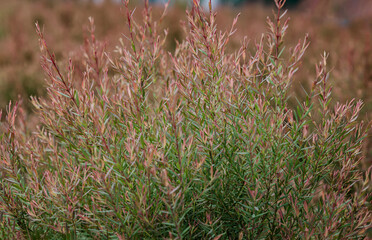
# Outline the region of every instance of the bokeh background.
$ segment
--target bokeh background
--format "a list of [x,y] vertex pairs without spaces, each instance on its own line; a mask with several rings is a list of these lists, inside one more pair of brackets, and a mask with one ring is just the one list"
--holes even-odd
[[[9,101],[21,98],[28,113],[32,114],[32,107],[28,100],[30,96],[45,96],[44,75],[39,63],[40,58],[37,34],[35,30],[35,21],[43,26],[45,35],[49,45],[62,65],[69,58],[75,59],[79,57],[79,53],[87,33],[88,17],[92,16],[95,20],[97,37],[106,42],[108,51],[112,51],[118,43],[121,36],[127,32],[125,12],[121,0],[0,0],[0,109],[5,110]],[[288,15],[291,19],[286,39],[286,46],[291,47],[308,33],[311,42],[301,68],[296,76],[294,85],[296,97],[300,98],[304,97],[303,89],[308,89],[315,76],[315,65],[320,59],[321,54],[325,51],[330,54],[328,63],[331,68],[331,80],[334,86],[334,101],[347,101],[353,98],[364,99],[365,105],[361,120],[368,121],[372,120],[372,0],[287,0]],[[248,36],[253,47],[255,41],[266,32],[266,17],[271,15],[274,8],[273,0],[212,0],[213,10],[218,12],[217,18],[219,29],[224,30],[230,28],[232,20],[237,14],[241,13],[237,26],[237,30],[230,43],[230,51],[238,48],[244,36]],[[169,31],[167,46],[169,51],[173,51],[176,45],[176,40],[181,41],[185,35],[177,23],[185,19],[185,9],[192,5],[192,0],[171,0],[168,14],[162,23]],[[365,148],[366,159],[361,166],[364,170],[372,163],[372,142],[370,136]],[[150,0],[156,17],[162,13],[164,0]],[[143,1],[131,0],[131,6],[137,8],[135,14],[140,19]],[[203,1],[204,6],[208,7],[208,1]]]

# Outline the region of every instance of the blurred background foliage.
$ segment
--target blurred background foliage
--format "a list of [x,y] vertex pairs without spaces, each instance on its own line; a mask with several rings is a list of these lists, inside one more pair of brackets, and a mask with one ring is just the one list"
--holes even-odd
[[[35,21],[43,26],[47,40],[61,64],[65,63],[68,58],[76,59],[81,57],[79,51],[84,41],[89,15],[95,19],[97,36],[106,42],[108,51],[112,51],[122,35],[127,33],[126,19],[119,0],[11,0],[0,0],[0,109],[4,110],[9,101],[22,98],[27,111],[32,114],[32,107],[28,100],[29,96],[42,96],[46,93],[43,84],[44,75],[39,64],[40,57],[37,36],[35,32]],[[320,55],[325,51],[330,53],[329,66],[333,67],[331,75],[334,86],[334,100],[344,102],[353,98],[360,98],[364,100],[365,104],[363,116],[365,121],[371,120],[372,112],[372,0],[287,0],[287,7],[291,18],[290,25],[286,39],[288,47],[292,46],[307,33],[311,42],[301,69],[294,78],[297,98],[304,98],[304,90],[309,89],[311,81],[315,76],[315,65],[320,59]],[[254,40],[258,41],[262,33],[267,31],[265,21],[273,9],[271,0],[213,0],[214,9],[218,11],[217,19],[219,28],[223,30],[230,27],[230,23],[237,14],[241,13],[236,32],[230,43],[232,49],[237,48],[245,35],[251,40],[250,47],[255,48]],[[162,24],[169,30],[167,47],[171,52],[176,46],[176,40],[180,41],[183,37],[183,32],[176,23],[184,19],[184,8],[191,4],[191,0],[174,0]],[[154,4],[154,14],[160,16],[163,10],[161,0],[151,0]],[[364,169],[371,164],[372,145],[370,140],[366,152],[370,159],[364,163]],[[135,15],[140,18],[142,1],[131,1],[132,5],[137,7]]]

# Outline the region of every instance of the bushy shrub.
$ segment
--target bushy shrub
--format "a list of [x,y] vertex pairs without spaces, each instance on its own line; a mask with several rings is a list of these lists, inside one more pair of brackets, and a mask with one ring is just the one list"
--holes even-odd
[[[52,239],[304,239],[363,239],[371,221],[368,200],[371,170],[363,177],[357,166],[363,155],[361,151],[368,127],[356,121],[362,105],[361,100],[330,106],[331,88],[328,83],[326,53],[317,67],[317,74],[306,100],[294,106],[287,103],[291,97],[290,87],[308,44],[307,37],[290,50],[284,48],[283,41],[288,25],[281,10],[285,1],[276,0],[277,10],[273,20],[268,19],[269,32],[254,44],[256,50],[253,54],[247,51],[247,40],[237,52],[228,53],[225,49],[236,23],[235,19],[229,32],[219,32],[216,27],[214,12],[204,13],[196,0],[193,7],[187,14],[188,20],[183,26],[188,37],[178,44],[174,53],[167,53],[164,49],[166,33],[160,26],[162,18],[157,22],[152,20],[151,9],[146,5],[143,15],[143,25],[134,21],[131,10],[127,9],[129,34],[111,55],[105,52],[105,45],[94,37],[94,23],[91,19],[90,37],[85,43],[82,64],[86,68],[81,75],[74,72],[74,63],[69,61],[65,71],[60,67],[47,45],[42,32],[37,25],[43,57],[42,65],[47,75],[48,97],[41,99],[32,98],[39,121],[35,132],[27,129],[27,118],[17,104],[9,105],[6,121],[2,123],[0,133],[0,184],[1,238]],[[290,57],[284,58],[283,51],[288,51]]]

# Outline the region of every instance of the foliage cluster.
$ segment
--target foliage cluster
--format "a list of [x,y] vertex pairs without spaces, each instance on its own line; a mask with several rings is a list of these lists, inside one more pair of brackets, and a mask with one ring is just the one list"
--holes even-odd
[[361,150],[369,128],[357,120],[363,103],[355,100],[331,105],[331,90],[325,54],[316,68],[316,76],[305,99],[289,105],[294,76],[298,69],[308,44],[307,37],[292,48],[284,49],[283,41],[289,24],[282,11],[284,0],[276,0],[277,9],[272,20],[268,17],[269,32],[253,44],[253,53],[245,38],[239,49],[231,53],[225,48],[235,31],[236,17],[229,31],[220,33],[216,26],[216,15],[212,12],[204,13],[196,0],[193,8],[187,12],[187,22],[183,25],[186,38],[177,44],[174,53],[168,53],[165,46],[167,33],[160,25],[164,15],[157,21],[152,20],[151,8],[145,3],[142,23],[136,22],[126,1],[128,33],[112,55],[105,50],[105,44],[96,39],[93,19],[78,65],[70,60],[65,68],[60,67],[55,56],[48,47],[42,31],[37,26],[43,58],[42,66],[47,76],[47,97],[32,99],[39,122],[35,131],[27,129],[27,116],[18,103],[9,105],[7,115],[0,126],[0,186],[1,238],[12,239],[270,239],[363,239],[372,221],[369,202],[371,168],[363,175],[357,166],[363,157]]
[[[53,46],[53,50],[57,59],[63,63],[72,58],[75,64],[75,72],[82,73],[77,68],[84,67],[79,64],[80,46],[85,37],[81,30],[81,23],[86,21],[89,16],[94,16],[96,26],[96,36],[107,44],[106,50],[112,52],[121,33],[129,34],[128,30],[122,23],[125,19],[119,6],[111,1],[107,1],[99,5],[92,4],[88,1],[40,0],[20,0],[14,1],[0,0],[0,107],[4,112],[9,100],[16,101],[20,95],[24,100],[32,96],[45,96],[45,88],[39,62],[40,54],[37,47],[37,37],[34,30],[34,21],[44,26],[49,44]],[[372,119],[372,48],[372,35],[370,30],[372,26],[372,1],[366,0],[331,0],[317,1],[307,0],[295,9],[290,9],[291,21],[291,27],[287,33],[286,40],[288,45],[295,44],[305,31],[309,34],[309,39],[312,43],[307,51],[307,56],[303,62],[303,66],[297,73],[293,91],[302,101],[307,96],[303,94],[302,86],[308,91],[311,87],[314,70],[314,65],[319,57],[319,53],[325,50],[330,53],[328,64],[332,70],[332,83],[335,87],[333,91],[334,99],[345,102],[355,98],[362,99],[365,104],[361,114],[362,119]],[[221,30],[230,29],[229,23],[236,15],[238,10],[242,12],[236,27],[237,31],[230,39],[228,49],[237,50],[240,46],[240,42],[244,36],[254,39],[259,38],[265,26],[265,17],[271,13],[271,9],[252,4],[235,9],[225,8],[218,9],[219,14],[216,19],[216,23]],[[185,35],[176,23],[181,19],[185,20],[182,7],[173,5],[168,11],[167,15],[163,20],[162,25],[169,30],[165,46],[167,50],[173,51],[176,46],[174,39],[182,41]],[[361,168],[365,170],[372,164],[372,142],[370,138],[366,143],[367,158],[361,163]],[[136,10],[133,15],[133,19],[141,19],[142,6],[136,6]],[[160,6],[155,6],[153,10],[154,17],[159,17],[162,13]],[[28,101],[23,101],[27,113],[32,112],[32,104]],[[249,44],[248,48],[254,52],[254,44]],[[28,121],[29,125],[33,125],[34,121]]]

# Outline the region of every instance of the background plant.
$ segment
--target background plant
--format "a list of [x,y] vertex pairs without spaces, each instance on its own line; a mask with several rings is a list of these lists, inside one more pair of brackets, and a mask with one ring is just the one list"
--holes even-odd
[[316,76],[306,96],[295,104],[290,103],[294,78],[308,45],[307,37],[289,50],[284,49],[283,40],[289,23],[281,9],[285,1],[276,1],[277,9],[272,20],[268,19],[269,32],[253,44],[254,52],[245,39],[237,51],[227,51],[227,44],[235,31],[236,17],[229,32],[217,31],[215,13],[204,13],[195,0],[194,6],[187,14],[187,22],[183,25],[186,38],[177,44],[173,53],[168,53],[165,46],[167,32],[161,27],[165,15],[153,22],[151,9],[146,2],[141,23],[136,22],[126,1],[126,13],[128,32],[114,53],[105,52],[105,44],[96,39],[94,23],[90,20],[89,33],[77,64],[70,60],[62,68],[48,47],[42,31],[37,26],[43,58],[42,65],[47,77],[47,97],[32,99],[39,122],[35,131],[30,131],[27,126],[27,115],[18,104],[9,104],[6,120],[1,126],[1,195],[0,206],[3,238],[48,239],[52,238],[125,239],[255,239],[307,239],[363,239],[371,221],[368,200],[371,172],[369,168],[364,177],[358,167],[363,155],[361,151],[369,128],[357,121],[362,105],[361,101],[352,100],[344,104],[331,104],[331,91],[325,53],[316,68]]

